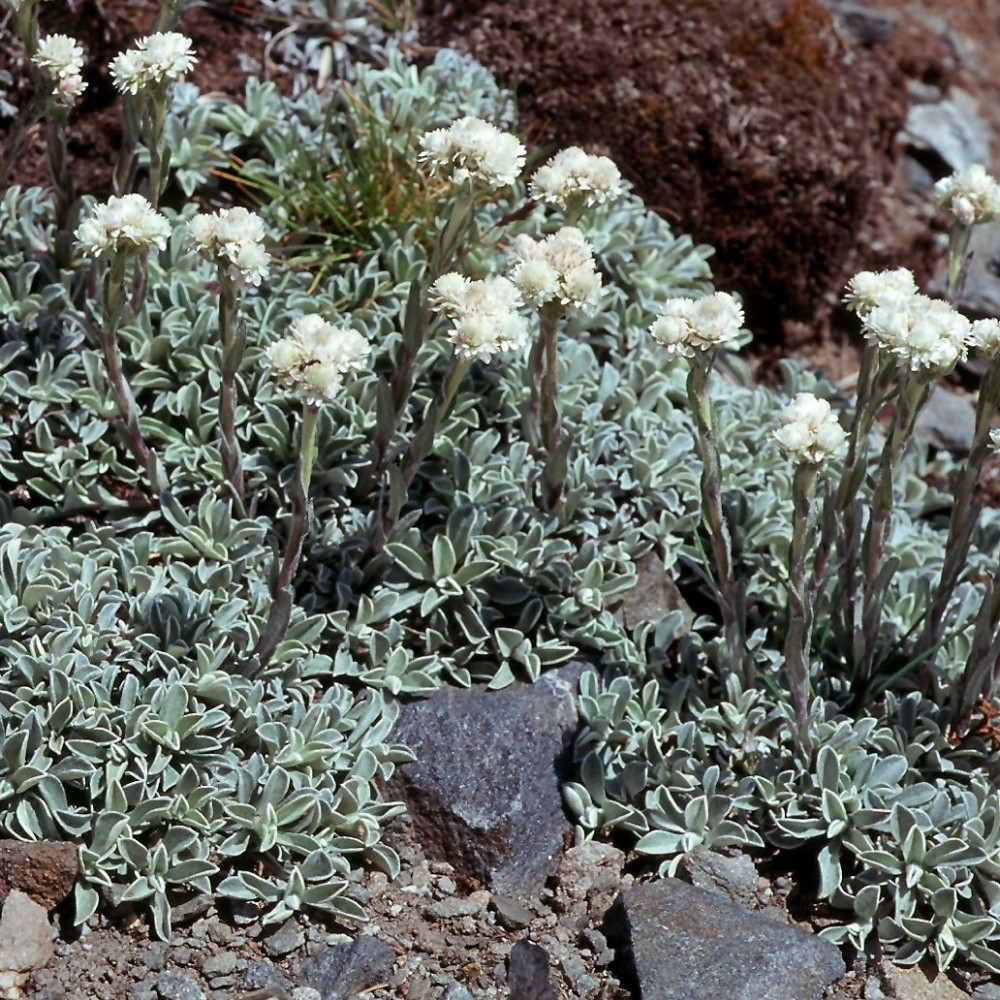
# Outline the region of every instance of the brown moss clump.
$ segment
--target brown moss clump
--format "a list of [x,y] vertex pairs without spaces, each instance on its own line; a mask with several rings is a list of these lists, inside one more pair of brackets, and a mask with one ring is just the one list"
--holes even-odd
[[748,4],[742,0],[540,0],[528,4],[423,0],[422,40],[467,50],[516,90],[527,135],[543,147],[576,143],[612,155],[649,204],[682,230],[716,247],[716,280],[741,291],[756,329],[779,332],[783,320],[810,320],[825,311],[851,270],[859,233],[876,206],[878,189],[890,172],[892,139],[904,120],[906,105],[904,82],[879,55],[851,47],[816,0]]

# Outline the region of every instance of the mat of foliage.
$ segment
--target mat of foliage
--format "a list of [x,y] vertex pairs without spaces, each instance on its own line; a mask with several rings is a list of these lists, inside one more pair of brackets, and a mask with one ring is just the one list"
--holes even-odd
[[[605,279],[600,307],[559,341],[562,420],[571,442],[564,527],[533,501],[542,465],[521,436],[524,361],[474,365],[408,497],[405,531],[375,557],[364,543],[383,498],[362,476],[375,426],[377,382],[398,360],[409,287],[425,275],[428,248],[449,210],[419,174],[412,154],[417,135],[468,113],[513,126],[514,107],[481,67],[448,51],[420,73],[392,50],[384,68],[357,66],[353,83],[291,99],[252,79],[240,104],[178,86],[169,122],[177,197],[246,197],[265,219],[283,263],[247,302],[250,343],[236,418],[252,502],[250,517],[235,520],[223,489],[215,404],[220,367],[214,271],[189,251],[180,225],[166,253],[151,261],[147,308],[122,339],[146,434],[166,464],[177,505],[148,505],[114,427],[115,412],[84,304],[88,273],[80,262],[58,273],[50,257],[52,206],[43,190],[11,188],[0,201],[0,613],[0,826],[13,837],[74,839],[82,852],[74,920],[82,922],[103,905],[149,907],[157,933],[169,936],[171,906],[197,891],[259,904],[268,923],[310,907],[349,919],[364,913],[345,893],[347,872],[365,864],[395,875],[399,859],[380,841],[383,826],[401,807],[380,797],[378,785],[409,752],[391,739],[398,701],[446,684],[503,686],[584,654],[600,664],[604,677],[584,681],[578,776],[564,791],[581,839],[621,829],[668,871],[692,845],[804,851],[816,870],[815,891],[842,919],[823,933],[857,948],[891,947],[900,961],[966,959],[1000,972],[1000,811],[993,748],[985,737],[949,740],[947,682],[967,661],[977,585],[962,585],[953,630],[935,657],[942,684],[927,696],[906,692],[907,645],[942,561],[941,497],[921,478],[929,459],[918,447],[908,458],[889,551],[900,563],[886,600],[876,684],[852,687],[820,604],[810,756],[797,751],[781,667],[792,471],[771,437],[780,398],[746,384],[736,359],[716,382],[724,487],[760,686],[750,691],[719,680],[720,638],[700,523],[698,473],[683,365],[670,361],[645,333],[663,297],[709,290],[708,250],[676,234],[632,195],[596,210],[583,223]],[[249,681],[231,669],[255,644],[268,612],[273,543],[287,523],[283,489],[295,458],[290,405],[261,362],[263,350],[301,313],[344,317],[374,345],[375,369],[322,411],[313,484],[314,525],[300,570],[291,627],[263,677]],[[465,265],[471,275],[499,269],[505,240],[544,227],[542,212],[519,213],[522,189],[482,207]],[[638,584],[637,562],[654,550],[697,614],[688,629],[679,610],[625,626],[615,608]],[[449,357],[446,339],[432,336],[418,359],[413,415],[428,406]],[[977,532],[970,565],[985,566],[997,549],[995,516]],[[788,389],[832,390],[787,367]]]

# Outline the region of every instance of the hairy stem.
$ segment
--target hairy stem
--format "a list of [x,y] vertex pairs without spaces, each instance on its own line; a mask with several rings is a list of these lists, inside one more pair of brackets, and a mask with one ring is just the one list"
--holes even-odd
[[227,264],[219,263],[218,272],[220,286],[219,323],[222,342],[222,356],[219,413],[221,437],[221,452],[224,476],[232,488],[238,513],[242,517],[246,516],[246,490],[244,480],[241,451],[236,432],[236,376],[242,364],[246,346],[246,331],[238,316],[239,282],[230,275]]

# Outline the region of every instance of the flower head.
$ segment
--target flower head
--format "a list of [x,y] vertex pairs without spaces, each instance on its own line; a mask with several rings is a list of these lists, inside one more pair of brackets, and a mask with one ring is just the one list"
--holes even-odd
[[39,41],[32,63],[50,78],[53,84],[53,94],[61,103],[70,105],[83,93],[87,85],[82,78],[83,60],[84,54],[82,46],[69,36],[57,34],[53,34]]
[[537,310],[554,299],[570,309],[586,312],[596,307],[601,291],[601,276],[596,267],[592,248],[578,228],[563,227],[543,240],[536,240],[526,235],[519,236],[513,241],[511,278],[526,301]]
[[148,201],[140,194],[130,194],[120,197],[111,197],[107,203],[96,206],[92,215],[83,221],[75,234],[85,255],[99,258],[105,254],[134,253],[154,247],[164,250],[171,231],[170,224],[164,216],[154,210]]
[[972,336],[971,323],[944,301],[933,299],[921,294],[892,293],[883,295],[879,303],[863,317],[863,336],[881,349],[894,355],[913,371],[928,370],[932,375],[948,371],[960,360],[965,358]]
[[616,164],[608,157],[588,154],[583,149],[573,146],[560,151],[550,161],[535,172],[530,183],[530,196],[543,203],[564,210],[573,203],[587,208],[617,198],[622,192],[622,179]]
[[1000,454],[1000,428],[994,428],[989,432],[990,445],[991,449],[996,453]]
[[744,324],[744,312],[735,297],[725,292],[716,292],[700,299],[682,297],[667,300],[661,308],[661,313],[650,328],[650,334],[671,354],[690,358],[698,351],[703,352],[727,346],[739,337]]
[[496,353],[512,350],[522,345],[528,338],[528,324],[518,311],[522,301],[517,286],[505,277],[495,276],[473,281],[451,272],[438,278],[430,288],[431,307],[453,321],[449,337],[459,357],[486,360]]
[[240,206],[230,209],[224,209],[215,214],[200,214],[193,217],[188,224],[188,233],[191,243],[203,257],[216,263],[229,265],[230,274],[256,287],[267,274],[271,257],[263,247],[264,223],[260,217]]
[[525,148],[515,135],[502,132],[492,124],[474,117],[464,117],[454,122],[447,128],[434,130],[421,136],[419,159],[430,167],[431,172],[449,178],[453,183],[460,184],[469,179],[495,190],[515,182],[524,164]]
[[962,225],[969,226],[990,221],[1000,216],[1000,184],[979,164],[975,164],[938,181],[934,188],[935,197],[939,205]]
[[1000,319],[989,318],[975,321],[971,324],[970,344],[980,355],[990,360],[1000,359]]
[[290,335],[270,345],[266,352],[267,359],[280,383],[298,394],[308,403],[315,405],[335,399],[343,385],[345,377],[360,370],[371,351],[370,344],[365,337],[353,329],[334,325],[316,315],[299,317],[291,324]]
[[196,60],[191,50],[191,40],[178,32],[154,33],[139,40],[133,48],[119,54],[110,64],[110,72],[116,88],[123,94],[137,95],[140,90],[179,79],[192,68]]
[[819,464],[840,454],[846,445],[847,436],[831,409],[829,402],[810,393],[802,392],[779,413],[780,428],[774,432],[774,437],[787,457],[798,463]]
[[863,318],[874,308],[888,298],[895,296],[909,297],[916,294],[918,290],[913,273],[905,267],[881,272],[863,271],[855,275],[848,283],[845,302],[850,309]]

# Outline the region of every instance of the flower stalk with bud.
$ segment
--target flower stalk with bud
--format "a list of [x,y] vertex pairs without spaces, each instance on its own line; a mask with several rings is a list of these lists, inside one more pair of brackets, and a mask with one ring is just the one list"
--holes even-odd
[[700,484],[703,513],[715,562],[717,595],[732,666],[746,688],[754,683],[753,663],[746,645],[742,603],[737,587],[733,563],[731,536],[721,503],[722,477],[715,416],[709,392],[710,376],[719,350],[734,344],[740,337],[744,319],[742,308],[734,297],[724,292],[716,292],[702,299],[676,298],[663,303],[660,316],[650,328],[650,333],[668,354],[689,360],[687,392],[696,427],[696,442],[702,465]]
[[260,217],[240,206],[210,214],[197,214],[188,225],[188,233],[192,244],[203,257],[215,264],[220,285],[219,326],[222,345],[222,355],[219,412],[223,474],[230,485],[240,516],[245,516],[247,507],[241,452],[236,433],[236,379],[246,351],[246,330],[238,312],[244,284],[258,286],[268,272],[270,256],[263,246],[264,224]]
[[974,164],[935,183],[934,194],[939,205],[950,217],[947,295],[952,299],[960,287],[965,266],[972,229],[977,225],[992,221],[1000,216],[1000,184],[979,164]]
[[846,446],[847,436],[827,401],[808,393],[800,393],[779,415],[780,428],[773,435],[780,449],[795,465],[793,488],[793,529],[789,557],[789,609],[784,654],[791,692],[797,732],[801,749],[807,753],[808,713],[810,682],[810,655],[813,618],[813,599],[808,582],[807,559],[815,527],[813,487],[818,470],[823,464],[840,455]]
[[[431,285],[454,268],[466,246],[475,242],[476,199],[484,192],[488,195],[517,181],[525,160],[525,147],[516,137],[481,119],[465,116],[446,127],[429,131],[420,137],[417,157],[430,177],[441,180],[453,194],[445,224],[434,241],[425,278],[426,285]],[[391,377],[380,380],[376,429],[368,464],[359,477],[358,487],[360,495],[367,495],[381,478],[390,456],[392,441],[404,418],[412,391],[416,360],[423,343],[430,320],[431,305],[424,296],[422,286],[416,280],[411,286],[403,320],[400,348]]]
[[113,197],[105,204],[98,205],[90,216],[83,221],[75,234],[83,253],[97,262],[108,259],[103,278],[103,320],[100,325],[100,339],[107,369],[109,384],[126,431],[126,439],[139,468],[144,469],[152,495],[158,496],[168,489],[166,477],[154,451],[146,443],[140,424],[140,414],[132,392],[124,373],[117,333],[133,311],[124,292],[129,261],[133,261],[133,270],[138,271],[145,267],[145,255],[151,248],[164,249],[171,232],[170,223],[140,195],[132,194],[121,198]]
[[291,515],[283,554],[276,561],[272,576],[272,601],[266,622],[251,656],[239,669],[244,676],[255,677],[267,667],[287,631],[293,606],[293,580],[299,564],[310,518],[309,495],[316,450],[316,429],[321,406],[338,398],[348,377],[356,374],[365,364],[371,352],[370,344],[364,336],[348,327],[335,325],[316,315],[307,315],[295,320],[288,336],[272,344],[267,351],[268,362],[279,384],[302,400],[302,411],[296,468],[288,487]]
[[157,208],[167,178],[170,152],[163,140],[170,85],[190,71],[196,60],[192,53],[190,39],[177,32],[161,31],[140,39],[134,47],[116,56],[110,66],[112,79],[123,98],[123,140],[113,179],[115,194],[124,194],[134,186],[138,163],[138,148],[141,141],[148,151],[149,159],[147,198]]
[[544,450],[545,464],[542,475],[542,508],[561,515],[569,441],[564,439],[558,400],[558,327],[563,317],[591,312],[597,306],[601,290],[601,276],[596,267],[592,248],[578,228],[566,226],[541,241],[522,234],[513,241],[511,279],[525,302],[539,313],[539,333],[531,348],[526,373],[529,395],[524,424],[525,437],[535,447]]
[[493,276],[478,280],[471,280],[456,272],[449,272],[438,278],[431,287],[429,298],[431,309],[451,322],[448,337],[454,348],[452,364],[435,399],[429,406],[418,429],[413,436],[398,468],[391,471],[389,504],[379,526],[373,547],[379,549],[388,541],[400,517],[407,492],[422,464],[432,451],[436,431],[451,408],[458,390],[473,361],[487,361],[496,355],[517,349],[525,343],[528,333],[526,321],[519,311],[522,301],[516,286],[504,276]]

